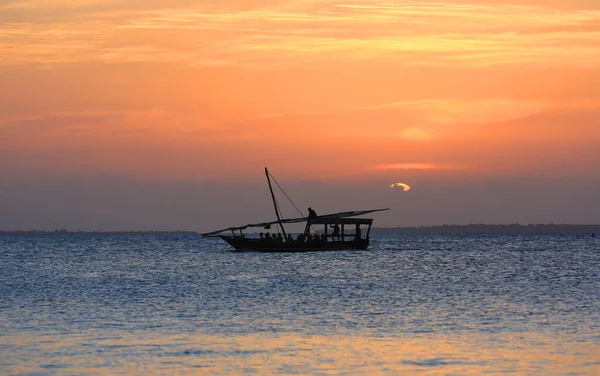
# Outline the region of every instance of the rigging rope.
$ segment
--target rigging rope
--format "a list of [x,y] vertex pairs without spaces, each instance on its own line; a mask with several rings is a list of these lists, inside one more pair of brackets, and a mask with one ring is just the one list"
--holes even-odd
[[[282,191],[285,196],[294,207],[301,216],[304,217],[303,213],[301,212],[293,202],[291,199],[279,184],[277,181],[269,171],[269,175],[276,184],[281,191]],[[316,234],[317,233],[316,229],[311,225],[310,226]],[[281,215],[281,210],[280,213]]]
[[303,214],[297,207],[290,198],[279,184],[277,181],[269,171],[270,178],[271,177],[276,184],[290,202],[301,216],[305,216]]

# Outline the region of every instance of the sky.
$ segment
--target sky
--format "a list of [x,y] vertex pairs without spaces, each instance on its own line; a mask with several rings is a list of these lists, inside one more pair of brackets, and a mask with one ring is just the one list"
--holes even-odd
[[[481,223],[600,223],[600,3],[596,0],[429,0],[408,1],[360,0],[76,0],[0,0],[0,229],[143,230],[181,230],[204,231],[275,218],[263,169],[266,165],[302,212],[310,205],[319,213],[386,207],[391,211],[374,215],[377,227]],[[297,216],[294,207],[278,192],[284,217]],[[412,185],[410,192],[388,188],[395,181]]]

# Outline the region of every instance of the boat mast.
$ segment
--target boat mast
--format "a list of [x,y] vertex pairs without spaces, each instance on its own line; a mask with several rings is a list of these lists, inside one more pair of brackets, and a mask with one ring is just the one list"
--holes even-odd
[[278,222],[279,225],[283,234],[284,239],[287,239],[287,236],[281,220],[279,212],[274,194],[271,183],[270,178],[270,176],[267,168],[265,166],[265,173],[267,178],[270,191],[271,194],[274,207]]

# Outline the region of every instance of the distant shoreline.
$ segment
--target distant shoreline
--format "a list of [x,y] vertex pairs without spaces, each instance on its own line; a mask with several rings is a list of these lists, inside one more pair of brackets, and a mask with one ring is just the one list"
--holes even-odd
[[470,224],[468,225],[448,225],[430,226],[385,228],[381,227],[373,228],[371,231],[389,233],[393,232],[400,233],[425,234],[448,234],[471,233],[506,234],[512,233],[541,234],[545,234],[558,233],[562,234],[575,233],[600,233],[600,225],[584,225],[562,224],[538,224],[522,225],[518,224],[502,225],[476,224]]
[[[576,233],[593,233],[600,234],[600,224],[592,225],[552,224],[538,224],[522,225],[518,224],[502,225],[478,224],[471,224],[467,225],[412,226],[406,227],[373,227],[371,232],[387,233],[430,234],[450,234],[471,233],[504,234],[515,233],[538,234],[546,234],[557,233],[561,234]],[[74,231],[62,229],[60,230],[0,230],[0,236],[21,235],[21,236],[44,235],[199,235],[199,232],[191,231],[78,231]]]
[[11,230],[9,231],[5,230],[0,232],[0,236],[11,235],[198,235],[198,232],[190,231],[81,231],[59,230]]

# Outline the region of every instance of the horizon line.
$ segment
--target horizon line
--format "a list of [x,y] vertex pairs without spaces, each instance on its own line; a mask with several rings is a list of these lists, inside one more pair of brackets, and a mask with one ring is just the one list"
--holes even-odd
[[[386,231],[397,230],[413,230],[444,229],[479,228],[483,227],[490,228],[526,228],[545,227],[558,228],[562,227],[569,228],[587,228],[600,227],[600,224],[584,224],[562,223],[548,223],[526,224],[514,223],[508,224],[469,223],[471,224],[452,224],[430,225],[392,226],[373,226],[371,230],[382,230]],[[61,234],[93,233],[100,234],[125,234],[129,233],[134,234],[200,234],[199,230],[129,230],[125,229],[115,230],[72,230],[64,229],[0,229],[0,234],[19,233],[41,233],[52,234],[56,233]]]

